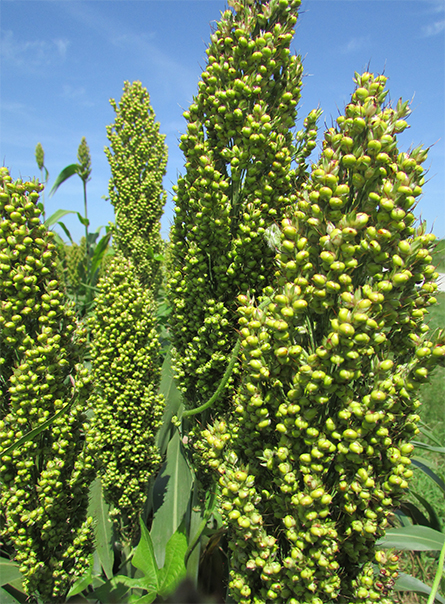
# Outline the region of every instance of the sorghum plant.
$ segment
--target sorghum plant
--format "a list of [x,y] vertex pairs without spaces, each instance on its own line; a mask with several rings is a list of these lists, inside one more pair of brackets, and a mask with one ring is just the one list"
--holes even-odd
[[427,152],[419,147],[405,153],[398,150],[397,135],[407,127],[408,105],[400,100],[395,108],[385,104],[385,77],[366,73],[356,76],[357,87],[336,126],[326,131],[320,161],[313,166],[310,179],[297,191],[297,202],[281,223],[282,240],[277,257],[279,268],[276,286],[259,307],[249,295],[239,295],[240,325],[243,377],[234,399],[233,414],[225,421],[219,420],[204,432],[208,444],[207,461],[220,472],[221,510],[228,527],[231,558],[230,589],[234,600],[243,604],[276,601],[291,604],[320,604],[324,602],[391,603],[391,588],[397,575],[397,557],[376,550],[376,542],[384,533],[390,513],[401,499],[411,477],[410,458],[413,446],[409,441],[418,430],[418,390],[436,364],[445,362],[445,335],[431,336],[424,321],[429,306],[435,303],[436,273],[430,259],[434,236],[414,226],[413,209],[422,190]]
[[107,127],[107,134],[111,147],[104,149],[112,170],[109,188],[110,199],[115,209],[116,232],[113,240],[127,258],[131,258],[134,268],[142,284],[148,284],[152,287],[159,285],[160,279],[160,262],[153,257],[163,252],[163,244],[160,232],[160,220],[167,195],[162,186],[162,180],[165,175],[168,151],[164,142],[166,136],[159,133],[159,123],[155,122],[155,115],[150,103],[149,94],[139,81],[131,83],[125,81],[123,94],[119,105],[113,98],[110,102],[116,114],[115,123]]
[[176,354],[176,370],[188,407],[196,407],[210,397],[223,374],[236,339],[235,324],[236,294],[249,292],[257,296],[270,281],[274,272],[274,255],[266,240],[267,228],[283,218],[286,207],[296,202],[295,183],[304,178],[305,158],[315,146],[317,111],[312,112],[305,121],[305,130],[294,140],[292,132],[296,118],[296,108],[300,95],[302,68],[300,57],[289,53],[300,0],[259,1],[233,0],[221,17],[207,50],[208,62],[199,85],[199,92],[184,116],[187,121],[187,132],[181,138],[180,148],[184,151],[186,172],[175,188],[176,213],[171,231],[171,261],[169,271],[169,295],[173,309],[171,327]]
[[91,329],[91,354],[95,389],[89,403],[94,412],[89,431],[92,450],[96,452],[100,462],[100,471],[105,498],[113,507],[112,513],[119,531],[126,539],[136,536],[139,525],[139,517],[145,502],[147,486],[150,478],[160,464],[160,457],[154,439],[162,417],[164,402],[158,390],[160,376],[159,357],[159,342],[156,330],[153,311],[154,305],[152,294],[140,284],[131,261],[118,252],[111,261],[104,276],[99,280],[95,311],[89,322]]
[[[12,548],[12,556],[19,562],[27,594],[40,596],[44,602],[63,602],[72,583],[87,570],[89,555],[93,549],[91,518],[87,518],[88,490],[95,473],[93,461],[85,445],[84,412],[90,388],[88,374],[81,364],[85,334],[78,329],[73,311],[66,303],[56,276],[57,261],[53,236],[40,221],[39,196],[42,186],[37,183],[13,182],[6,168],[0,168],[0,222],[1,335],[0,346],[1,386],[0,424],[1,446],[1,501],[4,518],[2,532],[7,548]],[[10,448],[25,435],[66,407],[66,411],[55,419],[51,426],[15,448]]]

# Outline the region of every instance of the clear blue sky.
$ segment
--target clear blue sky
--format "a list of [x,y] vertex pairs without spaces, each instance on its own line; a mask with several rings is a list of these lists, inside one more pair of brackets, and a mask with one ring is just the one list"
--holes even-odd
[[[11,170],[12,176],[26,178],[39,175],[34,156],[35,145],[41,141],[45,151],[45,163],[50,173],[49,189],[60,171],[67,165],[76,162],[77,149],[82,136],[86,137],[92,153],[92,179],[88,186],[90,220],[93,230],[113,219],[113,208],[102,197],[108,194],[109,167],[103,149],[107,145],[106,128],[115,119],[109,98],[120,99],[124,81],[140,80],[149,91],[153,107],[169,148],[168,172],[163,183],[169,198],[163,219],[163,235],[167,238],[172,216],[171,188],[183,168],[182,152],[178,149],[178,137],[186,130],[182,113],[191,102],[205,64],[205,50],[209,40],[211,24],[227,6],[223,0],[52,0],[0,0],[1,19],[0,162]],[[403,151],[418,144],[433,145],[428,159],[429,174],[423,197],[416,210],[439,237],[445,238],[445,78],[445,2],[441,0],[303,0],[292,49],[304,57],[305,78],[299,114],[300,124],[310,110],[319,105],[324,111],[322,120],[329,126],[348,101],[353,88],[354,71],[386,72],[393,102],[399,98],[412,99],[411,128],[400,135],[399,142]],[[72,176],[47,203],[47,216],[59,208],[83,211],[81,180]],[[65,219],[75,239],[79,240],[84,230],[73,216]]]

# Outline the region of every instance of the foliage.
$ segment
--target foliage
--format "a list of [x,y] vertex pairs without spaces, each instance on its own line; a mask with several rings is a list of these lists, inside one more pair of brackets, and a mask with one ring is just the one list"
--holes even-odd
[[163,412],[163,398],[158,393],[160,375],[159,360],[159,345],[156,334],[153,315],[154,302],[150,293],[141,286],[131,262],[118,253],[111,262],[104,277],[99,281],[94,313],[89,320],[90,327],[92,370],[96,390],[88,401],[93,413],[89,429],[90,446],[100,461],[100,473],[106,501],[112,505],[112,516],[119,524],[119,533],[131,539],[137,532],[141,512],[145,502],[147,485],[160,464],[160,458],[154,440]]
[[162,187],[162,179],[166,172],[167,148],[164,142],[166,136],[159,133],[159,123],[155,122],[155,115],[150,103],[149,94],[139,81],[131,83],[125,81],[124,92],[118,105],[113,98],[110,102],[116,114],[115,122],[106,128],[111,147],[105,149],[112,173],[109,185],[110,200],[115,209],[115,228],[113,235],[115,243],[126,257],[132,260],[137,275],[143,285],[150,286],[154,292],[159,286],[161,278],[160,263],[160,255],[163,251],[163,244],[160,234],[160,221],[166,199],[166,193]]
[[[4,513],[2,533],[8,548],[13,547],[15,559],[19,562],[26,592],[33,595],[39,594],[45,602],[63,602],[72,581],[88,567],[88,557],[93,548],[91,537],[91,518],[87,518],[88,488],[94,474],[94,463],[86,448],[83,428],[85,403],[90,390],[88,374],[81,364],[86,335],[78,329],[72,308],[66,304],[56,276],[56,252],[51,233],[40,222],[40,210],[37,203],[41,186],[36,183],[12,182],[7,169],[2,167],[0,200],[1,220],[1,324],[2,328],[1,353],[1,435],[2,465],[0,469],[2,484],[1,502]],[[50,416],[54,416],[52,426],[42,431],[40,427]],[[29,431],[28,439],[18,447],[17,443]],[[69,408],[62,414],[58,413],[68,404]]]
[[[444,324],[435,297],[438,248],[424,225],[415,226],[414,209],[423,186],[426,149],[399,152],[397,136],[407,127],[408,103],[386,104],[385,77],[356,73],[356,89],[345,111],[325,133],[320,159],[308,170],[307,158],[314,148],[320,109],[309,113],[300,132],[293,133],[302,77],[301,59],[289,52],[300,0],[232,0],[213,33],[198,94],[186,113],[187,131],[181,138],[186,170],[176,186],[176,216],[169,245],[159,241],[159,221],[165,197],[162,187],[167,151],[146,90],[140,82],[126,83],[113,125],[109,126],[110,196],[117,220],[102,239],[88,228],[86,185],[91,175],[91,157],[84,137],[78,150],[78,162],[63,169],[52,190],[77,173],[83,182],[85,215],[75,212],[86,231],[78,246],[61,220],[70,210],[59,210],[40,225],[37,184],[13,183],[3,170],[7,202],[2,227],[0,267],[9,301],[2,301],[2,337],[6,340],[2,406],[2,529],[6,539],[0,555],[2,601],[150,602],[186,598],[184,576],[222,601],[248,603],[390,602],[406,590],[443,602],[438,590],[445,557],[441,503],[445,485],[436,458],[443,453],[441,423],[431,435],[419,421],[421,396],[433,417],[437,383],[427,381],[445,353],[443,334],[431,334]],[[56,276],[65,275],[65,290],[88,327],[94,392],[86,404],[91,379],[79,364],[87,346]],[[435,565],[426,578],[399,573],[398,551],[410,551],[418,559],[428,553]],[[46,228],[58,222],[72,244],[55,249]],[[44,155],[38,144],[36,160],[43,177]],[[414,472],[424,481],[407,489]],[[93,455],[100,471],[85,494],[94,476]],[[168,266],[168,283],[158,288]],[[435,491],[418,488],[429,480]],[[113,232],[113,255],[106,252]]]
[[[112,233],[108,227],[104,236],[98,240],[102,226],[93,233],[90,233],[87,207],[87,183],[90,179],[91,171],[91,158],[89,148],[85,137],[82,137],[77,156],[79,164],[71,164],[64,168],[58,176],[50,192],[50,196],[54,194],[63,182],[77,173],[82,181],[84,197],[84,217],[78,212],[59,209],[44,221],[47,227],[57,224],[62,228],[72,245],[67,247],[62,240],[58,237],[60,266],[60,275],[63,279],[67,293],[74,302],[77,313],[82,318],[89,314],[93,305],[95,290],[99,276],[102,263],[108,251],[108,246]],[[85,228],[85,251],[83,254],[82,245],[75,244],[67,227],[61,220],[66,214],[76,214],[80,222]]]

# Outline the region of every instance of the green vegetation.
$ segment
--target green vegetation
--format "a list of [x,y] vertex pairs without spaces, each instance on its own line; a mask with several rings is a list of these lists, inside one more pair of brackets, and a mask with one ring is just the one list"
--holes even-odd
[[[408,126],[409,103],[388,104],[385,76],[355,73],[355,88],[342,116],[324,134],[320,156],[309,168],[307,159],[315,146],[320,109],[309,112],[301,132],[294,132],[302,78],[302,60],[289,52],[301,0],[231,0],[212,35],[197,95],[185,115],[187,132],[180,138],[186,167],[175,188],[176,213],[169,243],[161,242],[159,222],[165,197],[162,182],[168,153],[147,92],[140,82],[125,83],[121,102],[111,101],[117,117],[107,129],[111,172],[109,191],[116,218],[103,237],[91,232],[87,212],[87,184],[91,175],[91,157],[84,137],[78,150],[78,161],[61,171],[51,191],[76,174],[82,179],[85,235],[77,245],[61,220],[70,211],[60,210],[45,220],[41,184],[12,182],[7,169],[0,169],[1,481],[0,600],[8,604],[116,603],[129,604],[199,599],[244,604],[360,604],[427,601],[445,603],[439,584],[445,560],[443,376],[445,371],[444,294],[435,290],[444,247],[412,213],[424,184],[425,149],[400,150],[399,134]],[[36,145],[36,163],[47,184],[43,147]],[[57,222],[70,243],[47,230]]]

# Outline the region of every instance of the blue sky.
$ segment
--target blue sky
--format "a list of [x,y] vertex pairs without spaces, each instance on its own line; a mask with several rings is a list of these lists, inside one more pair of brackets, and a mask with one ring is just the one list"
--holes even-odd
[[[1,21],[0,162],[9,168],[13,178],[39,176],[34,155],[35,146],[40,141],[45,151],[45,163],[50,173],[49,189],[60,171],[67,165],[76,162],[77,149],[83,135],[87,138],[92,157],[92,178],[88,185],[89,216],[93,230],[113,219],[113,208],[103,197],[108,194],[109,166],[103,150],[107,143],[106,128],[115,118],[108,99],[120,100],[124,81],[140,80],[149,91],[152,105],[170,151],[164,186],[168,193],[168,201],[162,222],[162,234],[167,238],[172,216],[172,186],[183,169],[183,159],[177,140],[186,127],[182,113],[191,102],[204,66],[211,25],[227,6],[222,0],[0,0]],[[420,144],[432,146],[427,164],[429,171],[423,197],[416,210],[438,237],[445,238],[445,2],[441,0],[303,0],[292,49],[304,57],[305,76],[299,113],[300,124],[312,108],[319,106],[324,110],[322,120],[329,126],[348,101],[354,86],[352,80],[355,71],[386,72],[392,101],[412,99],[411,128],[399,136],[401,150]],[[48,215],[60,208],[83,212],[82,186],[79,177],[71,177],[46,204]],[[84,230],[74,217],[68,216],[65,221],[77,241]]]

